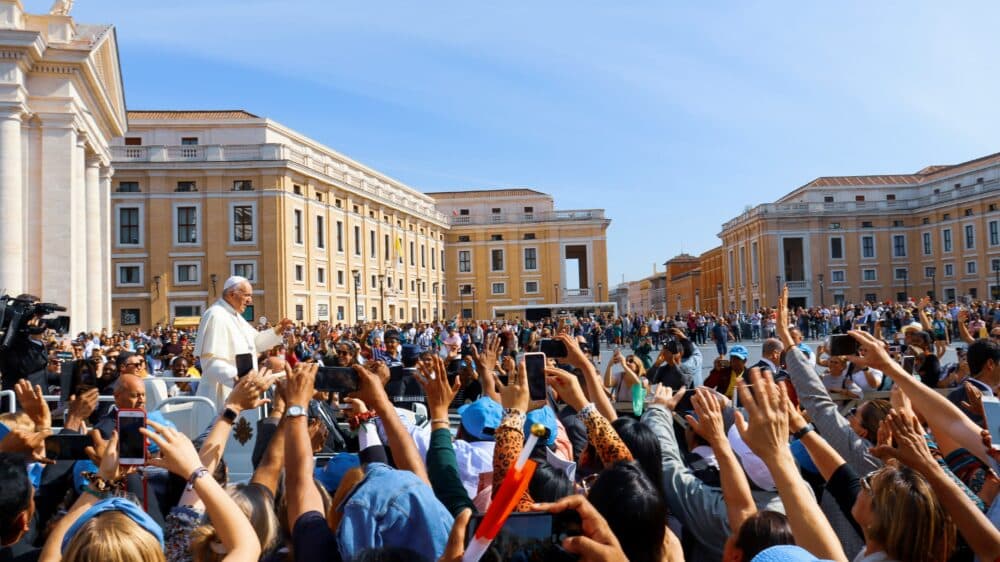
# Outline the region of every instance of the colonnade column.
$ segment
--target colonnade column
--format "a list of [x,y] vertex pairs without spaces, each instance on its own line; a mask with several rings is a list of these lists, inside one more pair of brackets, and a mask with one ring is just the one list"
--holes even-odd
[[112,212],[110,198],[112,178],[114,171],[111,166],[102,166],[100,173],[100,241],[101,286],[102,290],[100,327],[109,329],[113,326],[112,315],[112,295],[114,283],[111,262],[112,232]]
[[23,232],[25,203],[23,184],[22,161],[22,108],[18,105],[0,107],[0,206],[4,215],[0,223],[0,290],[14,296],[22,292],[24,280],[25,262]]
[[100,159],[95,156],[89,156],[86,161],[84,188],[85,192],[86,231],[85,248],[87,291],[85,297],[87,304],[87,330],[99,330],[104,324],[102,316],[103,309],[102,302],[102,297],[110,288],[103,283],[102,274],[103,264],[101,255],[102,241],[100,167]]

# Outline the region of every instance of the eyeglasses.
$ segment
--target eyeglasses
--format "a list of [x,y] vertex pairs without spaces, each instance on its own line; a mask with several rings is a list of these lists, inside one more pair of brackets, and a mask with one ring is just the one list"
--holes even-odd
[[145,364],[145,360],[141,359],[139,361],[133,362],[127,362],[123,364],[126,366],[138,366],[143,365]]

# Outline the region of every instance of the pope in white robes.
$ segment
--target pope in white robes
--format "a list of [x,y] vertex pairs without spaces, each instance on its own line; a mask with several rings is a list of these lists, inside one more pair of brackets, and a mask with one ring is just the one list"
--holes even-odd
[[[236,355],[249,354],[253,357],[253,368],[257,370],[257,355],[281,343],[284,329],[292,325],[292,320],[284,319],[272,330],[257,331],[242,315],[247,306],[252,305],[252,287],[247,279],[234,275],[225,282],[221,298],[207,308],[201,319],[194,353],[201,361],[202,376],[198,386],[197,395],[208,398],[216,405],[217,411],[222,408],[237,379]],[[210,419],[200,424],[200,428],[210,423]]]

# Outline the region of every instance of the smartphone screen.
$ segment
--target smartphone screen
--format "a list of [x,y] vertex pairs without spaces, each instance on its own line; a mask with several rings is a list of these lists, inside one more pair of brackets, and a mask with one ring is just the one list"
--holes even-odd
[[914,372],[915,362],[915,356],[910,355],[902,356],[902,367],[904,371],[911,374]]
[[[539,513],[512,513],[508,518],[481,560],[491,562],[514,560],[538,560],[564,562],[579,560],[579,558],[563,549],[561,543],[566,537],[581,535],[580,516],[574,511],[567,511],[559,514]],[[471,517],[466,533],[466,546],[468,544],[482,520],[483,514],[478,514]]]
[[342,396],[357,391],[359,387],[358,377],[353,367],[322,367],[317,370],[315,385],[316,391],[331,392],[339,392]]
[[858,343],[851,335],[832,335],[830,338],[830,354],[834,356],[852,356],[858,354]]
[[146,437],[138,430],[146,425],[145,412],[138,410],[121,410],[118,415],[119,450],[120,464],[145,464]]
[[[987,428],[992,435],[1000,435],[1000,400],[994,397],[983,396],[982,401],[986,418]],[[1000,448],[999,444],[993,442],[993,448]]]
[[237,371],[237,377],[240,378],[244,376],[253,370],[253,358],[252,354],[247,353],[245,354],[240,354],[236,355],[235,359]]
[[87,460],[90,458],[86,455],[85,448],[93,445],[92,437],[86,434],[61,434],[46,436],[45,443],[46,457],[53,460]]
[[540,351],[547,357],[556,359],[567,357],[567,352],[565,344],[563,341],[556,339],[542,339],[540,342]]
[[546,399],[546,386],[545,377],[546,355],[543,353],[528,353],[524,355],[529,393],[530,400],[542,400]]

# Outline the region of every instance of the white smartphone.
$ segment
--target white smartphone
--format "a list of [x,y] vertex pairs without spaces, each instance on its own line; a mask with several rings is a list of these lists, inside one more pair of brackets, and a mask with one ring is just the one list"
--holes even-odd
[[546,389],[545,368],[547,363],[545,354],[540,352],[524,353],[524,358],[530,399],[534,401],[545,400],[547,396]]
[[117,420],[119,441],[118,445],[119,455],[119,465],[146,465],[146,437],[138,430],[146,426],[146,411],[137,409],[124,409],[119,411]]
[[[1000,401],[997,397],[989,396],[983,396],[982,401],[988,429],[993,436],[1000,436]],[[994,440],[993,448],[1000,448],[1000,445]]]

